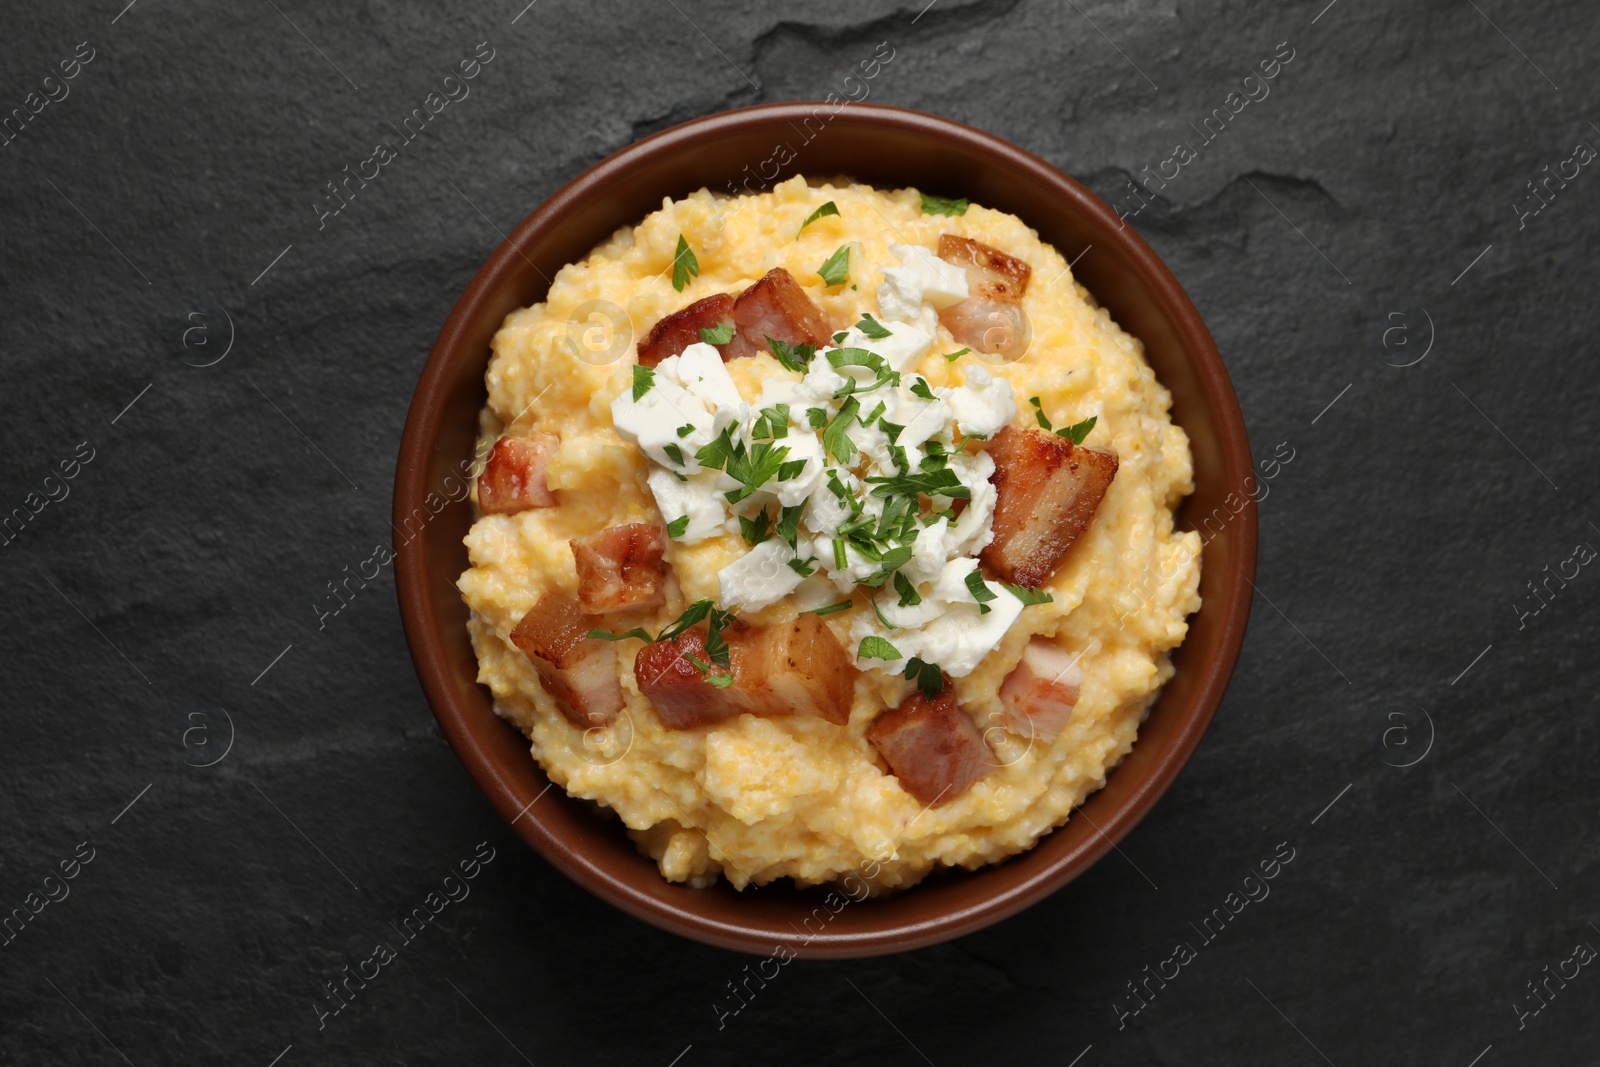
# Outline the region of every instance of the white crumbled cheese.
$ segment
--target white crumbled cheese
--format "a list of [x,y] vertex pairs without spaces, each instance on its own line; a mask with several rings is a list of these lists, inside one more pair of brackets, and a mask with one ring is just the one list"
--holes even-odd
[[785,597],[801,583],[803,577],[786,562],[794,556],[788,544],[774,537],[760,543],[742,557],[719,571],[722,607],[731,611],[757,611]]
[[868,336],[857,327],[851,327],[837,347],[863,348],[882,356],[893,370],[899,371],[923,357],[932,346],[933,337],[916,326],[903,322],[879,322],[891,335],[887,337],[874,339]]
[[1014,396],[1009,382],[1004,379],[995,379],[980,365],[968,364],[965,382],[962,386],[950,391],[947,402],[962,433],[990,436],[1012,421],[1016,413]]
[[669,470],[657,467],[650,470],[647,481],[665,523],[669,524],[686,516],[689,520],[687,527],[675,540],[686,543],[693,543],[722,532],[725,515],[725,502],[721,492],[717,490],[714,476],[707,473],[692,476],[686,481],[681,481]]
[[[899,658],[856,660],[860,668],[900,673],[914,656],[959,678],[995,648],[1024,605],[997,583],[983,583],[995,598],[979,605],[966,581],[978,570],[976,555],[992,540],[994,462],[986,452],[957,447],[964,436],[992,436],[1016,417],[1010,382],[974,364],[960,387],[932,389],[908,369],[932,351],[937,309],[967,297],[965,272],[920,247],[896,246],[902,267],[885,269],[877,320],[889,336],[875,338],[854,325],[835,343],[819,346],[800,381],[785,373],[764,380],[753,403],[742,397],[715,347],[698,343],[661,362],[637,401],[630,386],[611,404],[615,428],[651,460],[648,482],[664,521],[687,523],[672,539],[690,543],[719,535],[740,536],[754,519],[768,530],[766,538],[720,570],[720,606],[732,612],[757,612],[794,594],[812,609],[865,593],[875,608],[855,615],[851,637],[882,636],[900,653]],[[838,368],[828,358],[840,349],[863,349],[872,356],[838,355]],[[941,478],[956,482],[935,492],[927,480]],[[965,501],[958,517],[950,514],[957,500]]]
[[[943,309],[969,297],[966,269],[940,259],[929,249],[917,245],[891,244],[889,250],[903,263],[897,273],[915,275],[921,301],[935,309]],[[896,282],[897,288],[906,283]]]

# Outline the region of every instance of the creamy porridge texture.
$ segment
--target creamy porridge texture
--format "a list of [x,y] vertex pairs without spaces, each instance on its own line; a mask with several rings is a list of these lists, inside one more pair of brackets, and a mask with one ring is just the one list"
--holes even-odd
[[[964,202],[796,177],[761,195],[728,197],[701,191],[663,207],[558,273],[543,303],[512,313],[496,336],[480,430],[487,461],[474,486],[480,515],[466,539],[472,567],[460,577],[483,682],[557,786],[614,812],[668,880],[692,883],[828,882],[870,865],[875,891],[909,886],[940,865],[975,867],[1021,852],[1064,821],[1129,750],[1199,601],[1200,538],[1173,530],[1172,508],[1193,488],[1188,443],[1140,349],[1074,279],[1065,259],[1016,217]],[[606,364],[574,344],[572,323],[601,301],[620,306],[639,333],[618,359]]]

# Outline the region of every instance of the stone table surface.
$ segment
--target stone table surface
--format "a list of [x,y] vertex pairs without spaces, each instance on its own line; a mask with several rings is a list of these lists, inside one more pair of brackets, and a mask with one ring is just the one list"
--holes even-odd
[[[0,307],[0,514],[23,508],[0,547],[4,601],[0,909],[31,915],[0,947],[0,1062],[22,1064],[895,1063],[1568,1065],[1600,1056],[1600,978],[1582,966],[1600,940],[1595,704],[1600,568],[1582,563],[1599,543],[1595,259],[1600,230],[1595,64],[1600,28],[1587,4],[1498,0],[842,2],[765,6],[711,0],[309,4],[303,1],[73,0],[10,7],[0,57]],[[1110,857],[1038,906],[982,932],[911,954],[850,962],[794,962],[736,1013],[727,989],[748,958],[681,940],[620,914],[556,873],[497,818],[442,738],[411,670],[388,570],[320,626],[325,588],[387,539],[393,461],[412,388],[436,332],[472,273],[515,223],[579,170],[647,133],[724,108],[833,93],[881,41],[894,49],[869,98],[948,115],[1024,145],[1131,212],[1130,177],[1160,167],[1233,92],[1255,93],[1131,221],[1193,295],[1231,369],[1258,462],[1283,457],[1262,491],[1259,594],[1241,661],[1214,725],[1172,791]],[[475,50],[492,56],[470,89],[340,214],[319,220],[320,193]],[[452,905],[337,1016],[318,1017],[322,991],[475,849],[492,859]],[[1293,860],[1210,942],[1195,927],[1275,853]],[[1187,940],[1198,954],[1141,1000],[1127,992]],[[1244,78],[1276,55],[1270,84]]]

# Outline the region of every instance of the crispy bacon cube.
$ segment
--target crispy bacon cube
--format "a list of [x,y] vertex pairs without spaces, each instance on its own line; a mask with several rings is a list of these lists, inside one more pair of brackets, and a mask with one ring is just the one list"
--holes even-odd
[[999,354],[1009,359],[1021,358],[1031,342],[1031,326],[1020,305],[1031,275],[1031,268],[1023,261],[983,243],[951,234],[942,234],[938,251],[939,258],[966,269],[969,297],[939,311],[940,320],[957,341],[984,353]]
[[[663,725],[671,729],[692,729],[722,721],[743,711],[729,688],[719,688],[706,681],[706,676],[690,657],[710,666],[712,662],[706,651],[706,629],[700,627],[688,630],[674,639],[647,644],[634,659],[634,675],[640,691],[650,701]],[[723,673],[713,666],[713,671]]]
[[[637,346],[639,364],[652,368],[667,358],[680,354],[689,346],[701,341],[699,330],[713,327],[733,321],[734,299],[727,294],[717,294],[697,301],[664,317],[653,326]],[[727,346],[718,346],[724,357],[728,359]]]
[[578,600],[584,612],[599,613],[658,606],[664,602],[663,589],[666,566],[663,556],[665,541],[663,528],[655,524],[631,523],[570,540],[578,577]]
[[990,479],[996,490],[992,542],[982,551],[981,560],[1004,580],[1035,589],[1054,574],[1073,542],[1087,529],[1120,464],[1116,454],[1075,446],[1065,438],[1035,430],[1006,427],[993,439],[988,450],[996,466]]
[[731,663],[736,680],[727,692],[744,710],[762,716],[814,715],[841,726],[849,721],[858,671],[849,652],[840,644],[824,621],[812,613],[787,622],[768,626],[750,627],[729,633]]
[[987,244],[952,234],[941,234],[938,250],[938,257],[966,270],[970,296],[999,300],[1019,301],[1025,293],[1031,276],[1031,267],[1025,262]]
[[945,688],[931,700],[916,691],[897,707],[881,713],[869,726],[865,735],[888,764],[899,785],[920,802],[929,806],[951,802],[986,773],[991,762],[988,748],[972,719],[957,705],[947,678]]
[[[721,721],[742,712],[765,716],[814,715],[841,726],[849,721],[857,670],[851,658],[820,618],[810,614],[786,623],[768,626],[737,625],[725,631],[733,682],[721,689],[710,684],[689,656],[711,666],[705,647],[706,631],[698,626],[671,640],[646,645],[635,660],[635,676],[642,693],[650,699],[663,723],[672,729],[690,729]],[[713,666],[713,673],[729,673]]]
[[624,703],[618,673],[618,661],[615,644],[586,635],[601,622],[597,617],[584,613],[575,597],[555,591],[544,594],[518,623],[510,635],[512,643],[527,656],[537,670],[548,693],[571,722],[579,728],[604,726],[613,721]]
[[732,317],[737,331],[733,341],[723,352],[726,360],[770,350],[766,338],[771,337],[789,344],[821,345],[830,339],[832,331],[824,314],[785,269],[775,268],[737,296],[733,306]]
[[508,514],[530,509],[556,506],[557,498],[547,485],[545,468],[559,446],[560,440],[555,434],[541,433],[524,437],[503,436],[497,440],[487,459],[485,467],[478,480],[478,502],[483,514]]
[[1003,708],[1001,721],[1010,732],[1046,743],[1053,741],[1065,727],[1079,698],[1083,675],[1076,658],[1050,639],[1035,636],[1025,647],[1019,664],[1005,679],[998,691]]

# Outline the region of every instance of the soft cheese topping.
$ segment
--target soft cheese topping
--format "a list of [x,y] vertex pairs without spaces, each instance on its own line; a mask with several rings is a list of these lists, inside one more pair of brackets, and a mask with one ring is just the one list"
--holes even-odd
[[753,402],[741,397],[714,346],[700,342],[650,368],[635,367],[633,385],[612,402],[613,425],[651,460],[648,482],[672,539],[687,543],[736,532],[752,547],[720,572],[721,604],[727,611],[756,612],[790,595],[807,579],[830,582],[842,597],[862,592],[874,609],[857,615],[850,631],[858,666],[902,674],[909,665],[962,676],[972,671],[1018,617],[1025,593],[982,579],[975,556],[992,540],[993,459],[967,442],[987,440],[1017,414],[1009,383],[973,364],[960,387],[937,387],[905,369],[924,357],[934,343],[935,309],[967,297],[965,273],[922,247],[893,246],[903,266],[885,269],[879,297],[883,320],[869,314],[822,347],[777,345],[773,353],[793,374],[768,378]]

